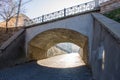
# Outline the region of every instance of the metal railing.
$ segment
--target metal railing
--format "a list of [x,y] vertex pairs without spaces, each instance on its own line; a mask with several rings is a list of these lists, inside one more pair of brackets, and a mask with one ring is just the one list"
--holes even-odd
[[[58,11],[48,14],[35,18],[28,20],[27,21],[26,18],[24,22],[26,23],[23,25],[27,26],[39,23],[41,23],[53,20],[64,17],[77,14],[83,12],[92,10],[96,8],[95,3],[95,1],[91,1],[91,2],[86,3],[74,6],[68,8]],[[105,2],[109,0],[99,0],[99,3]]]

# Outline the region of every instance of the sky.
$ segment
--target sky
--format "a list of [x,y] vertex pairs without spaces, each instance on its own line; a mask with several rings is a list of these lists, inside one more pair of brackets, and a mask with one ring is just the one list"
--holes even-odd
[[26,14],[29,18],[33,19],[32,18],[38,17],[42,15],[50,13],[61,10],[65,8],[66,8],[76,5],[91,1],[93,0],[32,0],[32,1],[26,4],[25,5],[25,16]]

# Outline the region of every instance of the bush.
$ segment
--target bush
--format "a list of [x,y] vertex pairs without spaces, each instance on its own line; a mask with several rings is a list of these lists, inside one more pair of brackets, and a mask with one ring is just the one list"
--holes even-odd
[[103,14],[106,16],[120,23],[120,8],[119,8],[117,9],[116,9],[107,13]]

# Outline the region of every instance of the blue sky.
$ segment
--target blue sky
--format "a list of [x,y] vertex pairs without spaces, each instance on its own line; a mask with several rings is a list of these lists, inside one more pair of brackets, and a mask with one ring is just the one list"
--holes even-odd
[[25,13],[28,17],[33,18],[38,17],[42,15],[57,11],[62,9],[76,5],[87,2],[91,1],[93,0],[32,0],[32,1],[26,4],[25,6],[26,12]]

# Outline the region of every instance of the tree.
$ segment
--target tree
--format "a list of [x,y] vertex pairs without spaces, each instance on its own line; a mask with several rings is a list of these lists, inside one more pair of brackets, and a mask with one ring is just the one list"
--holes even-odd
[[10,19],[16,15],[17,11],[17,5],[18,7],[17,3],[18,5],[17,1],[13,0],[0,0],[0,18],[4,20],[6,23],[6,33],[8,30],[8,23]]
[[19,0],[18,8],[17,13],[16,20],[16,24],[15,25],[17,29],[18,20],[20,11],[21,5],[23,5],[22,6],[31,1],[33,0],[29,0],[23,3],[22,2],[22,0]]
[[[17,27],[19,13],[21,13],[20,10],[21,4],[22,0],[0,0],[0,18],[4,20],[6,23],[6,33],[8,30],[8,23],[12,17],[13,18],[15,15],[16,17],[16,25]],[[30,0],[26,1],[26,2],[22,4],[23,5],[33,0]]]

